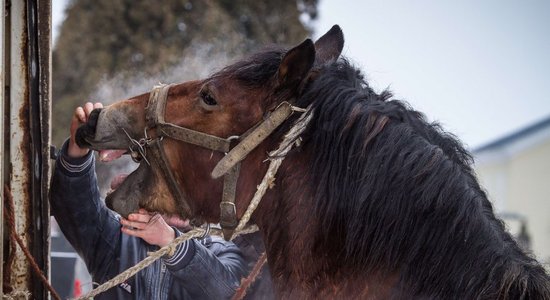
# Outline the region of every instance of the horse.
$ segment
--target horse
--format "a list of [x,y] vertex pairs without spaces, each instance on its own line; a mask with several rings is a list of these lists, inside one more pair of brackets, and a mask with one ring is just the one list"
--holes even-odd
[[389,91],[375,92],[358,69],[340,54],[344,44],[343,31],[336,25],[314,43],[310,38],[292,48],[272,46],[224,68],[205,79],[158,87],[148,93],[117,102],[105,108],[93,111],[88,122],[78,129],[76,139],[79,145],[102,151],[125,151],[141,160],[138,168],[106,199],[107,205],[125,215],[140,207],[202,221],[222,223],[229,232],[243,215],[273,157],[269,155],[298,121],[308,118],[300,135],[291,139],[293,148],[288,152],[250,221],[258,225],[264,239],[271,274],[279,298],[332,298],[509,299],[550,299],[550,276],[531,254],[521,249],[495,213],[472,168],[473,159],[458,139],[403,101],[394,99]]

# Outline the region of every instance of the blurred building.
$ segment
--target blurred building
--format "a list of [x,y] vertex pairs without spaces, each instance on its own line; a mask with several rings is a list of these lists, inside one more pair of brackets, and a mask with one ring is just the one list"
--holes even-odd
[[52,285],[62,299],[71,299],[82,296],[92,290],[92,279],[87,270],[84,262],[74,250],[61,231],[54,217],[51,217],[50,225],[51,239],[51,281]]
[[490,199],[493,203],[497,213],[506,223],[509,229],[524,247],[530,248],[539,260],[547,264],[546,268],[550,270],[550,117],[535,124],[474,150],[475,168],[482,185],[486,190]]

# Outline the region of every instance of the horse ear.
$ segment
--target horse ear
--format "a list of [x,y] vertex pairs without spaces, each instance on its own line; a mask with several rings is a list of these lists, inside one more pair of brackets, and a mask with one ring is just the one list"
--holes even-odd
[[343,33],[341,29],[338,25],[334,25],[332,28],[315,42],[316,58],[315,64],[320,65],[328,62],[335,61],[340,55],[342,51],[344,43],[344,38]]
[[307,39],[299,45],[289,50],[285,55],[282,60],[278,70],[278,81],[280,86],[285,86],[291,88],[297,88],[305,78],[312,67],[315,60],[315,48],[311,39]]

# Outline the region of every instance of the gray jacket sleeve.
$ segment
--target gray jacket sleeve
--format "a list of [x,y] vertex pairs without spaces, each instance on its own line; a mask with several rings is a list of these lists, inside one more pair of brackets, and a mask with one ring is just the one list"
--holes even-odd
[[[228,242],[219,237],[213,236],[208,236],[202,240],[193,239],[181,245],[172,256],[163,258],[167,268],[178,281],[185,286],[190,295],[203,295],[197,298],[218,299],[228,299],[232,297],[240,283],[240,279],[246,275],[246,265],[240,249],[233,242]],[[176,236],[182,235],[176,230]]]
[[56,219],[63,233],[74,248],[83,259],[94,280],[98,280],[104,277],[108,268],[112,267],[118,251],[121,239],[120,224],[114,213],[105,207],[104,203],[101,201],[94,168],[94,158],[92,151],[85,157],[76,159],[66,156],[67,143],[66,141],[57,160],[50,191],[50,202],[52,214]]
[[[50,196],[51,210],[65,236],[83,259],[95,281],[104,282],[121,270],[125,269],[145,258],[151,246],[136,237],[129,237],[141,241],[121,244],[123,240],[118,217],[114,212],[108,209],[100,198],[94,166],[94,158],[92,152],[83,158],[73,159],[66,155],[67,142],[65,143],[58,158],[52,181]],[[174,285],[181,285],[193,299],[217,299],[230,298],[240,283],[240,278],[246,275],[246,266],[239,248],[232,243],[216,237],[208,237],[203,240],[190,240],[179,245],[173,256],[162,259],[168,270],[174,277]],[[135,262],[125,258],[130,256],[138,258]],[[121,262],[128,262],[128,266],[120,266]],[[176,229],[176,236],[182,234]]]

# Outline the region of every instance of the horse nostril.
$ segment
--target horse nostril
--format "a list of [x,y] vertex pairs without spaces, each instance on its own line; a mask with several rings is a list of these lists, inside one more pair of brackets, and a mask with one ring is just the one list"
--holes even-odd
[[93,131],[95,135],[95,130],[99,116],[100,112],[101,112],[102,108],[95,108],[90,114],[88,118],[87,125],[94,129],[93,130]]
[[87,148],[91,146],[86,140],[86,138],[88,135],[89,137],[87,124],[84,124],[77,129],[75,136],[75,140],[77,145],[82,148]]
[[95,135],[96,131],[98,118],[102,108],[97,108],[92,111],[88,117],[88,121],[84,124],[78,128],[75,137],[75,141],[79,147],[89,147],[91,146],[87,139],[93,139]]

